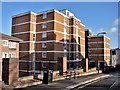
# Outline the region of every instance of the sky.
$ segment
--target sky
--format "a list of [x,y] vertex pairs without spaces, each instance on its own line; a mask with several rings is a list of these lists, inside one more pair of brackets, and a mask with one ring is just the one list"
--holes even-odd
[[2,33],[4,33],[10,35],[11,35],[12,16],[18,14],[25,12],[32,11],[36,13],[43,11],[49,10],[52,9],[62,10],[63,9],[67,9],[73,13],[74,13],[75,16],[80,19],[83,24],[85,24],[85,28],[90,29],[91,29],[94,34],[96,34],[100,32],[105,31],[107,32],[106,37],[107,35],[110,39],[111,44],[111,48],[117,48],[118,46],[118,20],[119,22],[118,15],[118,3],[116,2],[15,2],[2,2]]

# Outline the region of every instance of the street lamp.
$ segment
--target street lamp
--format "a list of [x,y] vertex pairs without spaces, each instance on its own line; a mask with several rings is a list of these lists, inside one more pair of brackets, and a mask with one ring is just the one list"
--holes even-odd
[[[99,54],[98,49],[98,36],[101,34],[106,34],[106,32],[101,32],[97,34],[97,57],[99,60],[98,56],[98,52]],[[99,74],[99,61],[98,59],[97,61],[97,66],[98,72]]]
[[99,36],[101,34],[106,34],[106,32],[101,32],[96,35]]

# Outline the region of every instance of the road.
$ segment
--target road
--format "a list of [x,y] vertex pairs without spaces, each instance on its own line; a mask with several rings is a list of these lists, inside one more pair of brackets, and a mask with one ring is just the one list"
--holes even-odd
[[94,82],[88,85],[82,86],[76,89],[77,90],[120,90],[120,70],[119,72],[109,73],[113,75],[112,77],[106,79],[102,79],[104,80]]

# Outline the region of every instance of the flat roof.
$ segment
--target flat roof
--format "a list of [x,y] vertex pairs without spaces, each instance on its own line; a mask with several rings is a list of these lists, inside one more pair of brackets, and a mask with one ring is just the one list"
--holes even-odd
[[98,37],[104,37],[108,39],[111,39],[105,35],[101,35],[97,36],[98,35],[91,35],[93,36],[88,36],[88,38],[92,38],[93,37],[97,38]]

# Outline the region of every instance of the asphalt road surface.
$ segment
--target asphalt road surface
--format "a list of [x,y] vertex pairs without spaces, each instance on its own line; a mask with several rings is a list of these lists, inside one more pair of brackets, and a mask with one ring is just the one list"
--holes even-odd
[[101,80],[102,81],[97,81],[92,83],[88,85],[82,86],[77,88],[76,90],[120,90],[120,71],[118,72],[111,73],[113,76],[109,78]]

